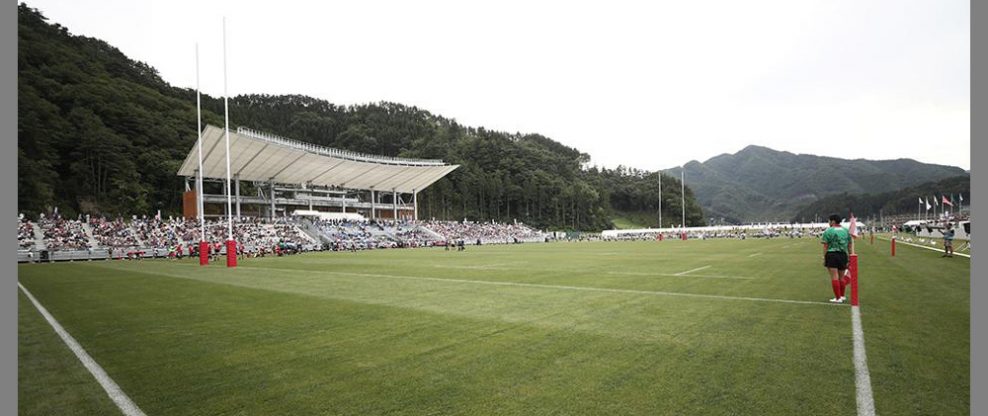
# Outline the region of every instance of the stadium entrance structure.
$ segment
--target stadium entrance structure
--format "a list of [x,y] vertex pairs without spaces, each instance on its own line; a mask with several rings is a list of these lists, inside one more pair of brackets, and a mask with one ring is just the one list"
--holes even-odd
[[[363,154],[320,146],[259,132],[242,127],[230,132],[230,170],[232,177],[234,216],[242,215],[273,218],[300,210],[327,212],[354,212],[373,219],[417,219],[417,194],[458,167],[439,160],[413,159]],[[226,176],[226,159],[223,128],[207,125],[202,134],[203,182],[224,181]],[[197,195],[193,188],[198,174],[198,147],[193,145],[177,174],[186,177],[186,190],[183,196],[183,215],[187,218],[197,218]],[[221,194],[203,194],[204,215],[208,217],[226,216],[226,190],[224,186]],[[241,182],[251,183],[252,195],[240,195]]]

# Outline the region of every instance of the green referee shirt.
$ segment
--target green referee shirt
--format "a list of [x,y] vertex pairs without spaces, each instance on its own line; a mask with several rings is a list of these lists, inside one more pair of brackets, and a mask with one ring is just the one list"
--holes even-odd
[[822,234],[821,239],[822,242],[827,244],[827,252],[848,252],[849,239],[851,238],[849,232],[845,229],[841,227],[830,227]]

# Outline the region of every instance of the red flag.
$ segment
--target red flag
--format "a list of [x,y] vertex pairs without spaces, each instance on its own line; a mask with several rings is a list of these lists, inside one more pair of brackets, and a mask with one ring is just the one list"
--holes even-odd
[[850,222],[849,228],[849,232],[852,237],[853,238],[857,238],[858,236],[856,225],[856,219],[853,214],[852,212],[850,215],[849,223]]
[[944,205],[953,206],[952,202],[950,200],[949,201],[945,195],[942,195],[942,202]]

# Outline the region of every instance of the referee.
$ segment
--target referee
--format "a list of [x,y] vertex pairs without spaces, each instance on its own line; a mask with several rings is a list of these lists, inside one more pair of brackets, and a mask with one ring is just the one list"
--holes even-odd
[[835,297],[829,301],[833,303],[843,303],[845,299],[844,295],[846,286],[850,281],[850,277],[845,275],[853,242],[848,231],[840,226],[841,218],[839,215],[835,214],[829,217],[829,227],[821,236],[821,241],[824,246],[824,264],[830,276],[832,287]]

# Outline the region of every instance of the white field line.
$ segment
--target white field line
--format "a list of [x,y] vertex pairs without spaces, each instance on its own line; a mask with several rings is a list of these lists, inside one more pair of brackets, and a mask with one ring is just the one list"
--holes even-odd
[[127,416],[145,416],[144,412],[134,403],[80,345],[33,296],[19,281],[18,286],[34,305],[70,349],[99,383],[123,414]]
[[674,275],[680,276],[685,275],[689,273],[706,269],[712,267],[711,265],[706,265],[708,266],[705,266],[690,270],[682,272],[676,274]]
[[748,280],[755,280],[756,278],[752,277],[732,276],[710,275],[698,275],[694,274],[688,275],[664,273],[629,272],[610,271],[608,274],[615,275],[647,276],[677,277],[695,277],[702,278],[725,279]]
[[852,306],[853,357],[854,357],[856,392],[857,412],[859,416],[874,416],[876,415],[869,371],[867,365],[864,341],[864,337],[860,315],[860,311],[858,306]]
[[[526,287],[547,289],[630,294],[643,295],[687,297],[713,299],[745,301],[796,304],[826,306],[846,306],[846,304],[840,304],[825,302],[796,300],[772,298],[745,297],[721,295],[687,293],[683,292],[650,291],[629,289],[608,288],[577,286],[556,285],[516,282],[492,281],[428,277],[331,271],[258,267],[238,267],[238,269],[246,269],[260,272],[271,271],[280,271],[292,273],[307,272],[311,273],[349,276],[428,281],[514,287]],[[152,274],[218,283],[226,283],[221,280],[211,280],[177,276],[159,272],[137,270],[138,272]],[[201,266],[190,264],[177,264],[180,266],[201,268]],[[119,270],[127,270],[113,267],[108,267]],[[107,267],[102,265],[98,267]]]
[[[930,250],[939,252],[943,252],[943,248],[937,248],[921,245],[905,242],[897,239],[896,243]],[[970,255],[962,253],[955,252],[954,255],[970,258]],[[889,242],[890,240],[882,238],[880,239]]]
[[748,256],[749,257],[754,257],[764,254],[761,252],[757,253],[755,253]]
[[511,269],[503,266],[511,265],[514,263],[498,263],[500,264],[480,265],[473,266],[451,265],[440,265],[442,264],[433,265],[431,266],[436,268],[457,269],[482,270],[509,270]]

